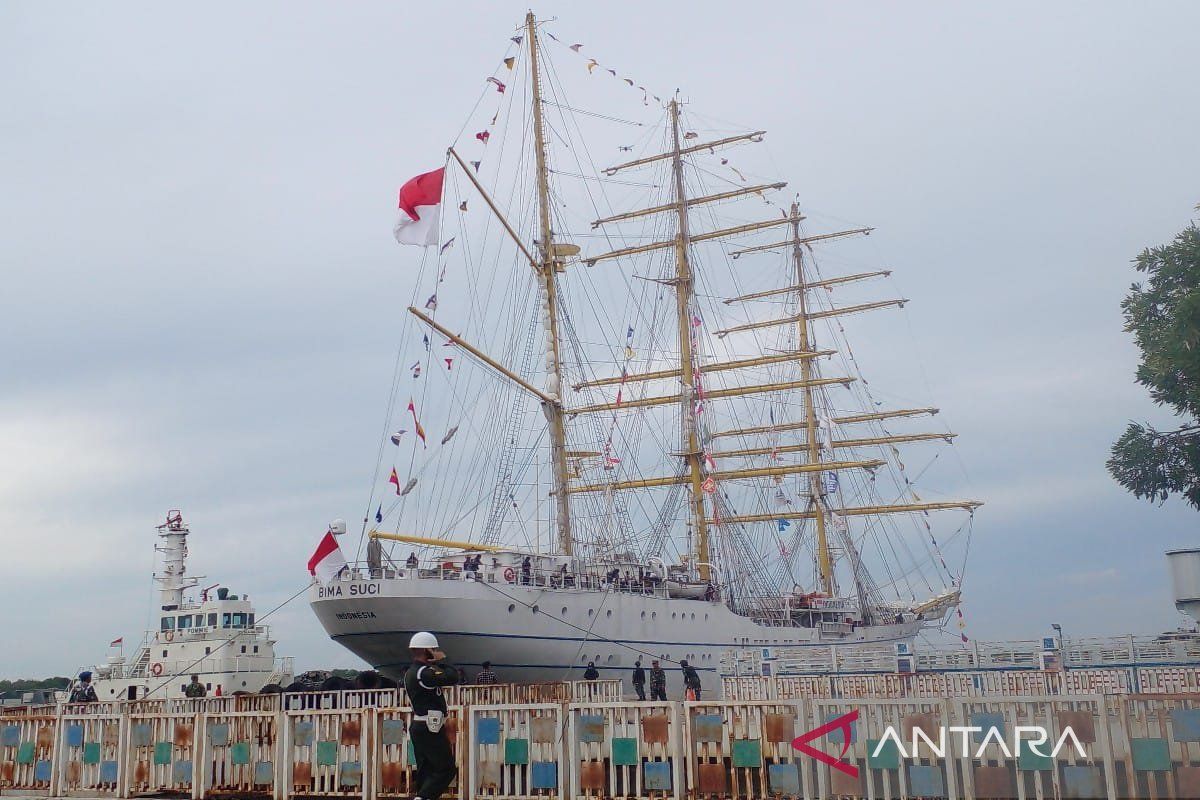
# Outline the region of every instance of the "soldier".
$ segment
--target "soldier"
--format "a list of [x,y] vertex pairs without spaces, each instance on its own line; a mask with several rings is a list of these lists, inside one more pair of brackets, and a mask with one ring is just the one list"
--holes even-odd
[[682,669],[685,685],[685,699],[699,700],[701,696],[701,683],[699,675],[695,668],[689,665],[688,661],[685,659],[680,661],[680,665]]
[[650,676],[651,700],[657,700],[666,701],[666,672],[661,668],[659,660],[655,659],[652,662],[649,678]]
[[206,687],[199,680],[198,675],[194,674],[191,677],[191,681],[184,689],[185,696],[189,698],[204,698],[207,694]]
[[586,669],[583,675],[584,679],[588,681],[593,681],[599,679],[599,673],[595,665],[594,661],[589,661]]
[[94,688],[91,683],[92,675],[91,671],[85,671],[80,673],[78,683],[71,693],[69,700],[70,703],[85,703],[98,702],[98,697]]
[[457,769],[447,730],[443,730],[446,716],[447,704],[442,694],[442,687],[461,682],[459,671],[445,662],[446,656],[440,649],[436,637],[430,632],[418,632],[411,637],[409,648],[413,662],[404,677],[404,686],[413,710],[410,733],[416,764],[414,800],[437,800],[455,778]]
[[645,701],[646,697],[645,690],[646,674],[639,657],[636,661],[632,676],[632,683],[635,691],[640,701]]

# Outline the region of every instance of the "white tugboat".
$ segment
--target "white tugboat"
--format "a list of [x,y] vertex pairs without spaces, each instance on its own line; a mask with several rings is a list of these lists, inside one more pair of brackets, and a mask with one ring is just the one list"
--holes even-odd
[[182,697],[192,674],[197,674],[210,695],[257,692],[269,684],[288,685],[293,679],[292,658],[277,659],[268,627],[257,624],[253,606],[245,595],[239,596],[216,584],[200,590],[198,598],[186,593],[196,588],[203,576],[188,576],[186,570],[188,529],[179,510],[171,510],[164,524],[157,526],[162,569],[154,578],[160,589],[158,629],[147,632],[131,660],[125,660],[121,639],[116,641],[106,663],[92,668],[96,693],[100,700]]

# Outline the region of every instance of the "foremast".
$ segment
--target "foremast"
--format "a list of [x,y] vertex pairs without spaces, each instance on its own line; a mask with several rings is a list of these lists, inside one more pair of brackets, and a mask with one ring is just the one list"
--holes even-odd
[[546,393],[552,400],[542,400],[542,407],[547,419],[549,431],[556,531],[561,552],[570,556],[573,551],[568,484],[567,447],[565,416],[562,400],[562,371],[559,347],[558,303],[556,281],[558,265],[554,248],[539,68],[536,21],[533,12],[526,15],[526,33],[529,49],[537,192],[539,205],[538,274],[546,341]]
[[704,461],[701,449],[695,404],[696,388],[692,334],[693,327],[694,278],[689,256],[688,202],[683,170],[678,100],[672,99],[669,104],[672,135],[672,152],[671,157],[674,188],[674,201],[678,227],[675,248],[676,273],[674,278],[680,358],[680,399],[682,455],[686,462],[691,492],[690,519],[695,538],[695,555],[700,577],[707,581],[709,577],[710,562],[707,520],[704,508]]

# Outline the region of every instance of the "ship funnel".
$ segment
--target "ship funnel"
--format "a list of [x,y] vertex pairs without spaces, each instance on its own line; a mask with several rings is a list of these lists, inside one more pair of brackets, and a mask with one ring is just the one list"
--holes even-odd
[[1171,573],[1173,592],[1176,608],[1200,622],[1200,548],[1184,548],[1166,552]]

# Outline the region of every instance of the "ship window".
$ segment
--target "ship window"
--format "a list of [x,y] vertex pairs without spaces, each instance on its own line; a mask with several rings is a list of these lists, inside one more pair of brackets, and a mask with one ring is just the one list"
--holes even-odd
[[246,653],[246,646],[244,645],[242,645],[240,650],[242,654]]
[[163,617],[161,620],[161,631],[169,631],[174,630],[175,626],[175,617]]
[[252,613],[247,613],[247,620],[246,627],[251,628],[255,627],[255,615]]
[[677,614],[676,612],[672,612],[672,619],[676,619],[677,618]]
[[205,655],[210,655],[211,653],[211,647],[205,647]]
[[213,628],[217,627],[217,613],[210,613],[208,616],[208,626]]
[[594,610],[592,609],[588,609],[588,615],[589,617],[593,616],[594,612]]
[[606,614],[607,617],[611,617],[612,615],[612,611],[611,609],[607,611]]
[[222,628],[229,628],[231,625],[231,613],[222,613]]
[[530,609],[532,613],[537,614],[539,610],[539,608],[537,605],[533,605]]
[[163,650],[162,652],[162,656],[164,659],[168,657],[168,652],[167,650]]
[[651,617],[652,619],[656,619],[657,615],[657,612],[652,612]]
[[641,618],[643,618],[644,619],[646,615],[646,613],[647,612],[643,611],[641,613]]
[[232,616],[232,628],[242,628],[246,627],[246,615],[243,613],[234,613]]
[[562,607],[561,612],[561,613],[565,617],[568,611],[567,607]]
[[515,604],[509,604],[508,609],[508,613],[513,613],[515,609]]
[[178,618],[177,628],[181,630],[191,629],[192,625],[192,615],[183,615]]
[[258,653],[259,651],[259,647],[258,645],[254,645],[253,647],[253,651],[254,653]]

